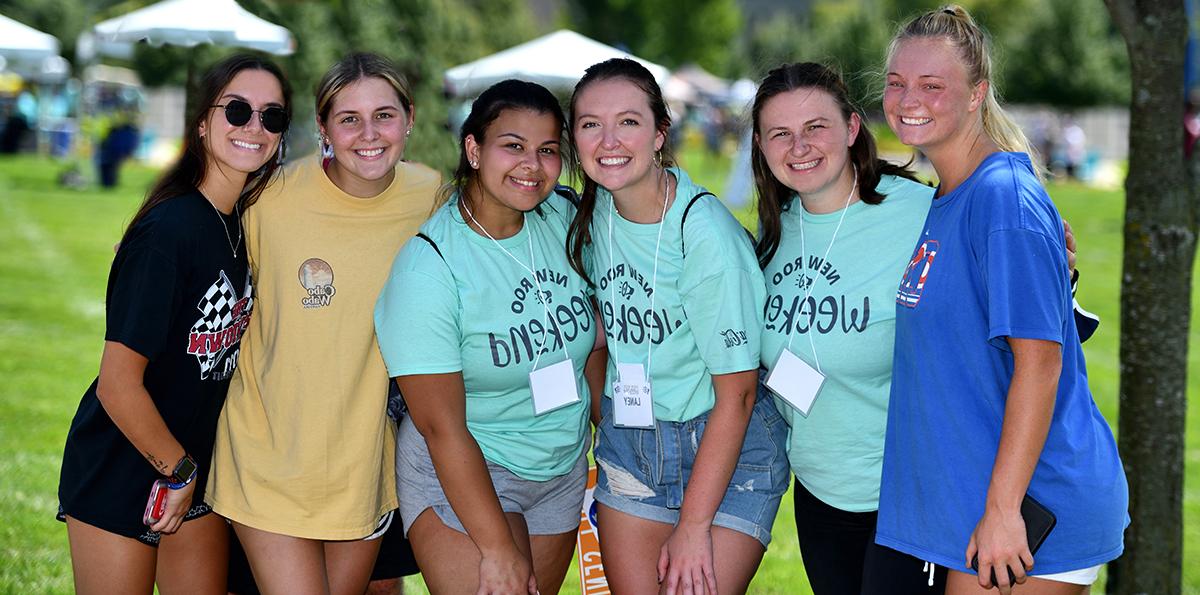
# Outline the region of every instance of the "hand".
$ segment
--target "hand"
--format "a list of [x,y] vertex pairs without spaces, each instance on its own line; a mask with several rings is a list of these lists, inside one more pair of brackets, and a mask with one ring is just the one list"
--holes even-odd
[[706,523],[701,526],[680,524],[676,526],[673,532],[661,549],[657,567],[659,583],[665,586],[666,595],[684,595],[717,594],[717,588],[713,564],[711,524]]
[[1062,221],[1064,230],[1065,241],[1065,245],[1067,253],[1067,261],[1069,269],[1069,273],[1073,274],[1076,263],[1076,243],[1072,228],[1064,218]]
[[151,530],[167,534],[175,533],[181,525],[185,516],[190,509],[193,493],[197,482],[194,480],[178,490],[168,489],[167,497],[163,515],[159,520],[150,526]]
[[479,587],[476,595],[505,595],[522,594],[537,595],[536,578],[533,573],[530,562],[515,546],[501,551],[487,553],[483,553],[480,565]]
[[1026,572],[1033,567],[1034,561],[1027,544],[1025,525],[1018,508],[1004,509],[989,506],[973,532],[967,546],[966,557],[968,568],[974,557],[978,556],[978,582],[981,588],[992,589],[992,576],[996,579],[996,586],[1003,595],[1008,595],[1012,588],[1009,573],[1010,569],[1018,585],[1026,582]]

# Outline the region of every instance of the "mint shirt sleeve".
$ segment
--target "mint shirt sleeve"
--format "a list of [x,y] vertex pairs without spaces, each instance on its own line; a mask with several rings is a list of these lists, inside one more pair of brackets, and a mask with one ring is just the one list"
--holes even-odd
[[1025,229],[1005,229],[991,232],[987,237],[984,267],[987,293],[989,341],[994,347],[1010,350],[1005,337],[1046,340],[1062,344],[1066,316],[1070,314],[1069,281],[1063,248],[1041,231]]
[[725,374],[757,369],[760,363],[760,337],[765,299],[765,288],[761,271],[758,267],[748,235],[741,226],[714,196],[696,203],[684,224],[685,251],[680,287],[683,308],[702,359],[711,374]]
[[376,305],[374,315],[377,339],[390,377],[418,374],[450,373],[462,371],[461,330],[458,294],[447,265],[436,252],[419,238],[413,238],[400,252]]

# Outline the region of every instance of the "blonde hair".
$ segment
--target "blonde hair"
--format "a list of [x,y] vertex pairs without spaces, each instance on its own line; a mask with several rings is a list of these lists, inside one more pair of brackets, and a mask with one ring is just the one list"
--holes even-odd
[[986,33],[961,6],[951,4],[920,15],[901,27],[891,41],[888,51],[888,63],[893,59],[901,42],[913,38],[941,38],[947,40],[957,51],[966,69],[970,85],[974,86],[983,81],[989,82],[982,106],[981,115],[984,132],[1002,151],[1023,152],[1029,155],[1039,179],[1043,178],[1043,171],[1038,158],[1023,131],[1000,105],[994,81],[989,39]]
[[405,78],[389,60],[377,54],[367,52],[351,53],[336,63],[327,71],[318,84],[316,91],[316,114],[323,123],[328,116],[335,98],[346,86],[364,78],[373,77],[382,79],[393,87],[408,117],[412,118],[413,100],[410,88]]

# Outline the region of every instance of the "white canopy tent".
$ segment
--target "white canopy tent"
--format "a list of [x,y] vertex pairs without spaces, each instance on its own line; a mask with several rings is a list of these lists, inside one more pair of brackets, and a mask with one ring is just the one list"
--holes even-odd
[[0,14],[0,70],[8,70],[30,79],[43,83],[51,83],[63,81],[69,72],[69,64],[59,55],[60,45],[57,38],[4,16]]
[[166,0],[99,23],[93,29],[97,41],[104,43],[132,43],[143,41],[155,46],[167,44],[189,47],[207,43],[216,45],[247,48],[279,55],[288,55],[294,52],[295,44],[290,32],[285,28],[266,21],[245,10],[233,0]]
[[642,59],[569,30],[561,30],[474,61],[454,67],[446,71],[444,78],[448,90],[453,96],[466,97],[476,95],[495,83],[505,79],[514,78],[539,83],[553,90],[569,90],[577,83],[589,66],[611,58],[626,57],[636,60],[648,68],[660,85],[665,84],[671,74],[667,68]]
[[39,61],[59,55],[59,41],[53,36],[23,24],[0,14],[0,56],[9,61]]

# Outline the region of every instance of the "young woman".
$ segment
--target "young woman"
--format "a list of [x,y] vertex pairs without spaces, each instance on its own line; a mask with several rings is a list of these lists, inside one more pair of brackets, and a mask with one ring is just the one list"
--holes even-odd
[[[913,180],[911,171],[878,158],[873,139],[839,75],[820,63],[786,64],[771,71],[760,84],[752,109],[753,126],[752,165],[758,190],[759,258],[763,265],[767,291],[761,360],[780,411],[791,427],[787,452],[795,478],[794,503],[797,534],[809,581],[816,594],[941,592],[944,580],[931,587],[920,561],[873,544],[893,353],[895,285],[903,273],[933,197],[933,189]],[[795,357],[816,375],[808,385],[789,377]]]
[[371,313],[393,254],[431,211],[439,176],[426,167],[400,161],[413,121],[413,104],[407,85],[391,64],[372,54],[352,54],[333,66],[318,85],[316,111],[322,142],[334,155],[325,168],[318,157],[296,164],[246,215],[247,238],[258,309],[247,331],[240,371],[231,383],[228,401],[219,421],[208,501],[219,514],[231,520],[261,591],[268,593],[363,593],[380,547],[377,537],[387,529],[396,506],[394,475],[394,427],[385,415],[389,380],[375,340]]
[[[1111,431],[1092,400],[1073,316],[1060,219],[1028,155],[1027,141],[996,102],[986,38],[963,8],[951,6],[919,16],[901,29],[890,47],[884,105],[887,121],[903,143],[919,148],[931,160],[941,183],[897,295],[895,355],[876,542],[949,568],[948,592],[981,592],[994,585],[1007,594],[1017,581],[1021,593],[1082,593],[1095,579],[1100,565],[1120,555],[1128,501],[1127,486]],[[1020,509],[1027,494],[1057,516],[1057,525],[1034,556]],[[972,576],[971,562],[978,557],[978,576]]]
[[[149,193],[120,242],[108,280],[105,343],[98,377],[84,395],[67,437],[59,486],[61,513],[67,524],[76,588],[79,593],[152,593],[156,581],[161,591],[224,593],[228,529],[203,501],[217,420],[230,378],[238,363],[239,341],[250,317],[253,302],[240,214],[256,200],[276,171],[282,151],[281,138],[291,117],[290,87],[276,65],[250,56],[233,56],[214,66],[203,78],[197,111],[189,116],[181,156]],[[156,512],[146,503],[153,487],[165,485],[165,508]]]
[[602,399],[595,457],[600,469],[595,496],[599,504],[599,536],[610,586],[618,593],[683,592],[741,592],[746,589],[770,540],[770,530],[788,479],[785,424],[769,399],[755,399],[764,295],[762,277],[747,234],[718,200],[696,184],[664,154],[670,119],[658,85],[644,67],[630,59],[614,59],[590,67],[571,98],[571,131],[584,179],[584,192],[568,243],[573,266],[594,282],[609,347],[608,379],[613,390]]
[[434,593],[558,593],[572,555],[586,480],[590,389],[583,372],[596,344],[596,323],[589,284],[569,266],[563,248],[575,205],[553,191],[561,170],[564,116],[553,94],[535,83],[510,80],[493,85],[476,99],[461,131],[461,157],[446,201],[398,255],[375,311],[377,333],[385,360],[410,410],[399,429],[396,472],[402,517],[427,585]]

